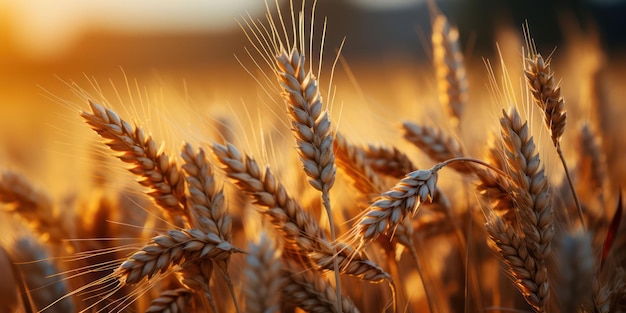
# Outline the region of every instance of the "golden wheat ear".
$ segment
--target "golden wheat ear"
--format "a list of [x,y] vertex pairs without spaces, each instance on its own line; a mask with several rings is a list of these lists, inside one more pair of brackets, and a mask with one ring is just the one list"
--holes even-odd
[[446,107],[455,125],[459,125],[468,101],[468,90],[469,82],[467,78],[463,53],[462,53],[458,29],[450,24],[446,16],[436,11],[432,24],[432,31],[433,59],[437,81],[439,100],[441,105]]
[[8,212],[18,215],[32,228],[34,232],[42,236],[42,238],[51,243],[62,246],[70,251],[74,249],[66,240],[73,238],[69,229],[59,212],[55,210],[53,203],[49,196],[45,193],[36,189],[24,176],[18,173],[8,171],[4,171],[0,177],[0,203],[6,203],[3,207]]
[[134,127],[129,123],[119,117],[114,111],[93,102],[89,101],[91,112],[84,111],[80,114],[95,132],[99,134],[110,149],[118,153],[116,157],[132,166],[128,170],[139,177],[139,184],[149,188],[148,194],[163,211],[172,223],[179,224],[178,218],[182,217],[187,221],[189,217],[184,196],[184,177],[181,173],[176,162],[168,157],[167,153],[157,146],[156,142],[139,127]]
[[380,282],[391,279],[387,273],[363,254],[354,252],[350,246],[341,242],[330,242],[324,232],[308,212],[304,210],[297,200],[289,195],[284,187],[272,173],[269,168],[261,170],[256,161],[252,157],[242,154],[232,145],[223,146],[218,144],[213,144],[213,153],[222,166],[227,176],[231,178],[239,189],[250,196],[261,213],[268,218],[274,227],[286,240],[286,249],[290,248],[294,253],[312,262],[314,267],[320,270],[333,270],[337,261],[338,272],[372,282]]
[[246,267],[244,270],[246,281],[243,288],[245,296],[246,312],[253,313],[275,313],[280,312],[281,294],[285,284],[285,279],[282,275],[282,264],[280,260],[283,251],[270,239],[266,233],[262,232],[259,237],[258,243],[250,243],[246,260]]
[[524,72],[526,77],[527,85],[533,95],[533,99],[536,104],[542,111],[544,118],[544,124],[548,130],[554,146],[558,154],[565,172],[567,180],[579,214],[579,218],[583,229],[587,229],[586,223],[581,204],[579,200],[563,153],[561,147],[561,140],[564,133],[567,120],[567,116],[564,99],[561,95],[561,89],[554,77],[554,73],[551,68],[551,58],[544,59],[538,52],[531,37],[527,25],[524,30],[525,32],[528,54],[525,58],[525,62]]
[[21,272],[27,285],[29,290],[28,295],[32,300],[36,310],[50,310],[62,312],[72,312],[75,308],[71,298],[62,297],[67,294],[69,289],[68,282],[63,275],[59,275],[59,271],[56,264],[53,263],[48,254],[45,247],[32,239],[28,238],[23,238],[16,241],[12,249],[13,260],[17,264],[16,268]]

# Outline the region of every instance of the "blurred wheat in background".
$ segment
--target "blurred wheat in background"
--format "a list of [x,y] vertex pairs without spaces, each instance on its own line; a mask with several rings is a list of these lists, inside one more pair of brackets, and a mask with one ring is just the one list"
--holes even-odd
[[479,1],[347,1],[289,2],[239,1],[125,2],[64,0],[70,9],[50,8],[33,0],[0,2],[0,124],[0,227],[5,235],[0,241],[0,267],[5,276],[0,288],[0,311],[7,312],[626,312],[626,233],[621,189],[626,180],[621,121],[625,117],[623,78],[624,69],[623,2],[584,2],[548,3],[512,1],[507,6]]

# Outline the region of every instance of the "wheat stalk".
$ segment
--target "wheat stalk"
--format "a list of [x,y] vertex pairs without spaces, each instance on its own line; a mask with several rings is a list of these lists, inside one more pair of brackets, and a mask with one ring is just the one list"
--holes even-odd
[[[226,208],[223,191],[217,189],[214,175],[211,167],[202,148],[196,153],[191,145],[187,143],[183,147],[181,155],[184,161],[182,168],[187,175],[185,177],[187,189],[187,206],[191,219],[192,226],[206,233],[215,233],[222,239],[227,242],[231,242],[231,236],[232,220]],[[200,264],[191,264],[183,267],[182,275],[184,279],[189,279],[190,271],[195,272],[199,269],[193,270],[187,268],[190,266],[200,266],[198,274],[203,278],[197,282],[201,284],[205,294],[210,294],[209,283],[211,277],[212,269],[208,270],[206,262],[214,262],[209,259],[204,261],[194,262]],[[217,260],[215,262],[223,275],[229,287],[233,300],[238,311],[233,288],[228,269],[229,259]]]
[[460,122],[468,99],[468,81],[463,59],[463,54],[461,50],[458,29],[450,24],[444,14],[437,14],[433,20],[432,29],[433,59],[437,80],[439,100],[441,104],[448,108],[451,117],[458,123]]
[[512,107],[509,112],[503,111],[503,116],[500,120],[502,137],[505,150],[505,166],[511,180],[514,184],[514,190],[510,192],[513,200],[513,205],[510,209],[515,211],[516,219],[514,224],[505,223],[499,216],[492,214],[488,215],[487,229],[491,238],[496,244],[502,257],[509,266],[512,275],[516,280],[516,285],[526,300],[536,312],[545,312],[548,308],[550,292],[550,284],[548,279],[546,262],[551,254],[551,242],[555,231],[548,182],[540,163],[539,157],[535,150],[533,139],[529,132],[527,123],[523,122],[517,111]]
[[374,282],[378,282],[391,278],[381,268],[360,254],[354,254],[349,251],[349,247],[340,243],[331,244],[325,234],[311,216],[299,205],[297,201],[288,195],[284,187],[278,182],[269,169],[262,171],[254,159],[249,156],[243,157],[235,147],[229,144],[225,146],[214,144],[213,151],[218,161],[222,164],[227,176],[233,179],[240,190],[252,197],[258,207],[263,208],[260,212],[271,218],[271,222],[295,250],[310,258],[319,269],[333,270],[335,261],[338,261],[338,272]]
[[[336,237],[329,192],[335,181],[336,171],[334,162],[333,141],[330,128],[331,124],[326,111],[322,112],[322,101],[316,79],[311,71],[305,73],[305,55],[294,46],[289,53],[282,48],[276,57],[277,67],[277,76],[283,91],[282,96],[287,104],[292,130],[296,138],[297,150],[305,172],[310,178],[309,183],[322,193],[322,202],[327,214],[330,227],[331,241],[335,241]],[[340,286],[337,260],[335,259],[333,264],[336,280],[338,301],[341,301]],[[338,303],[339,312],[342,312]]]
[[[380,177],[366,162],[363,150],[356,147],[348,143],[344,136],[340,134],[336,134],[334,143],[334,147],[337,164],[353,182],[354,187],[361,193],[369,198],[373,195],[379,194],[384,191],[384,185]],[[390,242],[394,240],[410,249],[413,249],[413,229],[410,220],[399,223],[395,231],[384,235],[381,239],[384,242]]]
[[390,190],[382,193],[366,211],[358,223],[354,232],[360,237],[360,246],[362,247],[378,237],[381,234],[391,229],[393,231],[402,220],[415,214],[422,202],[432,199],[435,189],[438,175],[439,165],[438,165],[429,170],[419,170],[409,173]]
[[560,142],[564,132],[567,118],[564,101],[562,96],[560,87],[556,82],[550,65],[551,59],[544,60],[542,56],[536,52],[536,48],[531,43],[530,35],[527,34],[527,43],[529,51],[529,55],[526,59],[526,65],[524,70],[527,80],[527,84],[533,96],[534,101],[543,113],[544,119],[544,123],[548,129],[553,143],[556,149],[566,174],[567,180],[578,210],[582,227],[586,230],[586,225],[582,208],[572,181],[572,179],[561,148]]
[[81,115],[93,129],[105,140],[105,144],[114,151],[119,152],[118,158],[123,161],[132,165],[129,171],[140,177],[139,183],[151,189],[148,194],[172,219],[176,216],[188,217],[188,213],[184,205],[184,178],[174,160],[169,158],[162,148],[158,148],[156,142],[139,127],[134,127],[119,117],[116,113],[93,102],[89,101],[91,112],[82,111]]

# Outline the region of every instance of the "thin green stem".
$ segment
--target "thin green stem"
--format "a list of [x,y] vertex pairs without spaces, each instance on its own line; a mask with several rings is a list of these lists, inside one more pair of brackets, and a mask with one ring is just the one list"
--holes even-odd
[[583,230],[587,230],[586,224],[584,219],[584,215],[582,209],[582,207],[579,200],[572,181],[566,161],[561,149],[560,144],[556,143],[556,149],[564,169],[566,175],[567,181],[569,186],[578,211],[579,216]]

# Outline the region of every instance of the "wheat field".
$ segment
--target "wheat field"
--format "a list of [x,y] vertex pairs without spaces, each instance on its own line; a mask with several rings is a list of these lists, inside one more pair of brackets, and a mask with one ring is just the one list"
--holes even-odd
[[417,65],[404,60],[382,64],[351,63],[340,54],[349,39],[333,47],[324,47],[328,30],[324,17],[315,13],[316,3],[291,3],[287,6],[269,5],[267,15],[259,20],[243,14],[239,21],[247,42],[231,75],[241,78],[242,96],[212,106],[184,91],[149,87],[123,74],[120,82],[111,82],[86,75],[80,80],[60,80],[71,96],[43,91],[43,98],[55,104],[55,112],[42,111],[23,118],[44,121],[57,135],[30,133],[28,126],[4,126],[19,134],[2,135],[5,148],[0,156],[0,204],[4,237],[0,241],[0,265],[5,280],[0,286],[0,309],[4,312],[587,312],[626,312],[626,236],[621,189],[626,180],[621,121],[625,116],[618,87],[619,65],[612,68],[597,36],[582,34],[563,49],[542,51],[535,45],[533,25],[526,23],[515,30],[503,30],[497,56],[469,58],[456,26],[435,3],[430,1],[429,64]]

